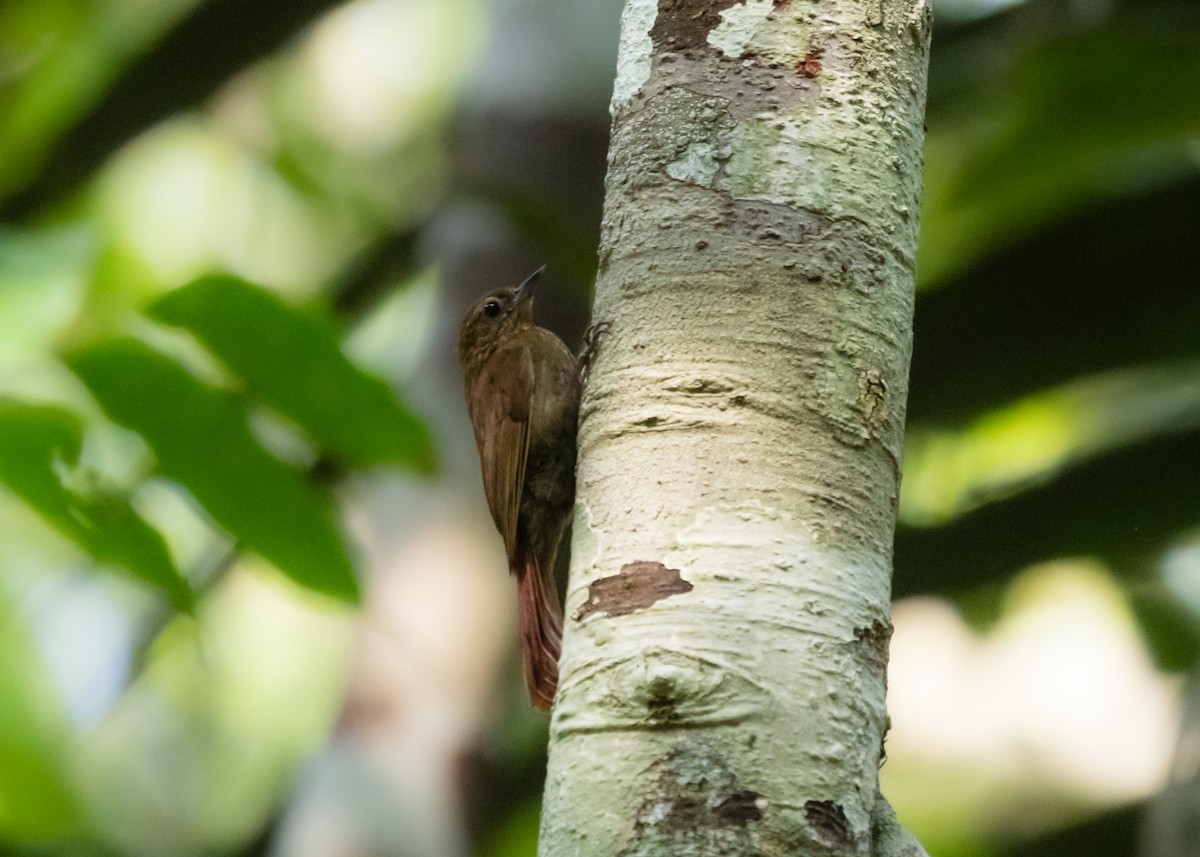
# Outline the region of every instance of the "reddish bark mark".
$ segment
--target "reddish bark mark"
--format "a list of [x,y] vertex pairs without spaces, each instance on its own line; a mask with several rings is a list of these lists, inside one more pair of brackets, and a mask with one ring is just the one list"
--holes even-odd
[[573,615],[578,622],[594,613],[603,613],[612,616],[623,615],[647,608],[663,598],[692,591],[694,585],[682,579],[680,570],[668,568],[660,562],[636,561],[624,565],[618,574],[596,580],[589,586],[589,598]]
[[795,68],[798,73],[806,77],[811,78],[815,77],[822,69],[820,58],[823,52],[822,47],[816,43],[815,39],[810,41],[805,57],[796,63]]
[[811,50],[806,53],[804,58],[796,63],[796,69],[798,73],[810,78],[815,77],[822,69],[822,65],[816,52]]

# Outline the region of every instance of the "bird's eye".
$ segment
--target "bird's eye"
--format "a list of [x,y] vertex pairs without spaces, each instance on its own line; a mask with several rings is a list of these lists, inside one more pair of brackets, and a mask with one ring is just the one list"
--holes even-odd
[[499,302],[494,300],[490,300],[483,305],[483,313],[490,318],[494,318],[500,314],[501,306]]

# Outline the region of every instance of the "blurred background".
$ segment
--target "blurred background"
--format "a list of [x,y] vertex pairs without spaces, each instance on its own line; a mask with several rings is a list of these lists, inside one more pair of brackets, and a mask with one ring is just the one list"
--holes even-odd
[[[459,316],[472,297],[548,263],[538,318],[575,344],[585,324],[594,276],[619,0],[2,0],[0,25],[0,855],[378,857],[534,854],[547,722],[526,704],[514,650],[513,594],[484,504],[453,351]],[[1193,0],[936,0],[916,337],[897,562],[886,794],[933,855],[1200,855],[1200,5]]]

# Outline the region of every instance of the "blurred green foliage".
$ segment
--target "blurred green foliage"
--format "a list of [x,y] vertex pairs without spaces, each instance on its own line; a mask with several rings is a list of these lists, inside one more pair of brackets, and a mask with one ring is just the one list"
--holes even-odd
[[172,359],[136,339],[121,337],[92,344],[66,355],[68,364],[79,375],[115,422],[140,432],[154,453],[160,472],[184,485],[219,524],[303,584],[341,598],[358,599],[352,568],[336,528],[329,499],[298,470],[275,458],[252,436],[244,414],[225,393],[205,384]]
[[115,491],[95,488],[72,489],[71,483],[87,483],[87,473],[62,472],[62,468],[77,468],[83,436],[81,418],[61,408],[0,401],[0,481],[39,512],[49,523],[102,563],[119,567],[163,590],[178,609],[189,611],[194,608],[191,590],[176,568],[162,536],[133,509],[127,496]]
[[[176,359],[131,336],[106,336],[64,353],[63,358],[114,421],[141,434],[156,458],[155,470],[185,487],[218,525],[303,585],[351,602],[359,598],[354,572],[327,490],[314,475],[278,459],[251,432],[248,410],[257,403],[273,407],[307,434],[318,456],[334,457],[356,467],[389,464],[431,473],[434,453],[425,427],[380,379],[359,369],[344,356],[333,325],[326,319],[294,309],[281,299],[236,278],[213,275],[176,290],[148,308],[153,317],[191,332],[221,360],[243,388],[241,396],[206,383]],[[192,591],[174,564],[163,537],[133,509],[126,492],[90,485],[97,477],[79,466],[84,419],[62,407],[0,401],[0,480],[102,565],[115,565],[164,590],[178,609],[193,610]]]
[[[334,313],[353,304],[357,257],[428,208],[444,156],[433,142],[471,42],[470,3],[365,3],[302,0],[282,8],[227,0],[14,0],[0,4],[0,852],[57,854],[159,853],[230,848],[252,836],[277,805],[303,755],[326,733],[337,710],[346,659],[346,625],[334,602],[358,603],[358,553],[347,537],[338,493],[346,477],[380,467],[424,477],[435,472],[435,448],[423,418],[403,404],[395,375],[349,358],[347,319]],[[78,641],[59,627],[60,593],[77,593],[94,580],[103,590],[101,613],[90,616],[75,594],[65,595],[70,610],[85,611]],[[116,683],[115,696],[71,685],[62,672],[89,661],[88,648],[117,647],[96,657],[85,685]],[[341,96],[347,45],[353,49],[357,79],[375,87],[350,106]],[[276,570],[299,587],[250,586],[246,571],[269,584]],[[380,62],[402,68],[398,82],[371,75]],[[430,53],[437,39],[456,33],[460,46]],[[408,263],[386,291],[420,272]],[[399,59],[390,56],[399,40],[410,43]],[[105,638],[115,620],[127,629]]]
[[1012,57],[1010,68],[987,83],[969,104],[950,107],[945,126],[932,125],[927,142],[926,190],[921,238],[920,274],[924,287],[942,283],[979,259],[1100,198],[1132,193],[1194,175],[1200,122],[1195,97],[1200,88],[1200,44],[1185,32],[1163,32],[1153,15],[1139,21],[1067,32],[1035,42]]
[[23,621],[11,604],[0,598],[0,674],[4,681],[5,692],[0,697],[0,833],[5,838],[37,840],[64,840],[79,835],[85,828],[84,812],[67,775],[69,727]]
[[225,276],[206,277],[167,294],[149,307],[149,314],[158,321],[183,328],[195,336],[245,384],[248,392],[307,430],[318,447],[356,467],[395,463],[428,473],[434,468],[431,438],[419,418],[402,406],[385,382],[358,369],[344,356],[334,326],[322,315],[297,312],[280,299],[239,279]]

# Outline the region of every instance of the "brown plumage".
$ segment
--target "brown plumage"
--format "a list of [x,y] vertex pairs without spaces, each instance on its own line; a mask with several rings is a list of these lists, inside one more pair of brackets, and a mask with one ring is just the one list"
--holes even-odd
[[499,289],[477,300],[462,322],[457,350],[464,375],[468,408],[480,457],[484,489],[491,514],[505,544],[510,572],[517,578],[519,622],[525,677],[532,704],[545,711],[550,708],[557,684],[557,667],[561,636],[561,611],[553,575],[558,545],[574,505],[576,432],[580,392],[579,363],[558,336],[532,323],[533,292],[542,268],[516,288]]

